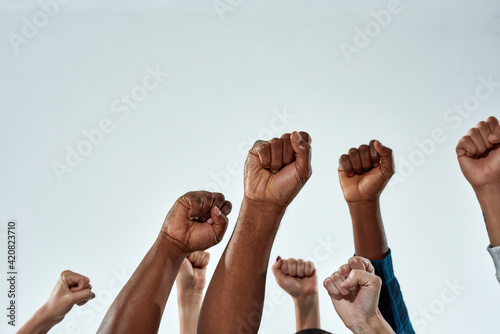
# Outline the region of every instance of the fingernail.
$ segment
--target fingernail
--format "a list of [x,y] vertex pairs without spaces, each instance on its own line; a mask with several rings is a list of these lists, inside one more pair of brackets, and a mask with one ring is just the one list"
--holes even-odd
[[216,205],[214,208],[214,212],[216,216],[221,216],[222,214],[220,210]]
[[212,219],[213,218],[209,218],[207,221],[208,224],[213,225],[214,223]]
[[279,255],[276,259],[276,262],[278,262],[281,258]]
[[493,134],[492,133],[489,137],[489,140],[492,141],[497,141],[499,139],[497,135]]
[[92,292],[91,295],[91,299],[94,299],[96,296],[94,292]]

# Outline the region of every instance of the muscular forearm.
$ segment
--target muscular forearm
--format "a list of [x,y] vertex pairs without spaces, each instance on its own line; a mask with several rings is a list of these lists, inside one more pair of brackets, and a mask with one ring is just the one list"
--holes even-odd
[[500,184],[496,185],[489,185],[480,189],[476,189],[476,195],[477,197],[483,212],[490,241],[492,247],[500,246]]
[[178,290],[178,304],[179,314],[180,334],[196,334],[197,327],[198,321],[201,305],[203,298],[203,291],[190,291]]
[[353,227],[355,250],[357,256],[361,256],[373,260],[381,260],[386,256],[389,250],[381,216],[379,200],[368,201],[348,203],[351,216]]
[[295,309],[296,325],[296,331],[298,332],[305,329],[321,328],[320,319],[319,303],[318,294],[310,296],[299,298],[294,298]]
[[36,312],[23,326],[16,334],[46,334],[53,326],[62,321],[65,316],[56,317],[51,314],[47,309],[46,304],[36,311]]
[[259,327],[263,304],[265,288],[265,281],[270,253],[279,225],[285,210],[284,208],[280,209],[261,203],[257,203],[244,199],[235,229],[218,265],[209,286],[202,306],[198,328],[198,333],[202,334],[209,333],[236,333],[239,326],[252,329],[247,333],[256,333]]
[[182,262],[186,256],[161,233],[152,247],[122,290],[108,311],[97,333],[118,333],[122,334],[131,333],[156,333],[159,327],[163,311],[172,287]]

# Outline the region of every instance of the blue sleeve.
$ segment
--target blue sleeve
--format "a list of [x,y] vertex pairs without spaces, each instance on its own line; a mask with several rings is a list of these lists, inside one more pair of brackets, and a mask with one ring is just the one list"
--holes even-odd
[[392,262],[391,252],[389,249],[389,252],[383,260],[370,260],[375,269],[375,274],[379,276],[382,280],[382,285],[379,303],[379,309],[383,316],[397,334],[415,334],[411,324],[399,284],[394,274]]

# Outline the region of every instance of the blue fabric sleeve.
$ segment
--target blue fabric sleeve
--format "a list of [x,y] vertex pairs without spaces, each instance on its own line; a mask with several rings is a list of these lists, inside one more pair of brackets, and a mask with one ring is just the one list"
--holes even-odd
[[407,310],[399,284],[394,274],[391,252],[389,249],[389,252],[385,258],[381,260],[370,260],[375,269],[375,274],[379,276],[382,280],[382,285],[379,303],[379,309],[385,319],[391,326],[397,334],[413,334],[415,333],[409,318]]

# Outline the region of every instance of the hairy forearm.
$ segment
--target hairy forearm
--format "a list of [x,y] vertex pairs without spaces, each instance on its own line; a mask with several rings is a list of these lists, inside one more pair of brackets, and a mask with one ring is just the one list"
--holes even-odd
[[389,250],[386,237],[381,215],[379,200],[375,200],[373,201],[367,201],[350,203],[348,204],[352,220],[355,249],[356,255],[364,257],[373,260],[381,260],[386,256]]
[[496,185],[489,185],[485,187],[476,190],[476,195],[480,204],[481,208],[483,212],[489,237],[490,241],[490,245],[493,247],[500,246],[500,184]]
[[156,333],[158,329],[167,300],[180,267],[186,255],[181,253],[161,232],[156,241],[109,309],[97,333],[118,333],[122,334],[131,333]]
[[179,289],[177,294],[178,298],[179,321],[180,327],[180,334],[196,334],[198,321],[201,305],[203,298],[203,291],[187,291]]
[[295,309],[296,327],[296,331],[298,332],[305,329],[321,328],[320,320],[319,301],[318,294],[299,298],[294,298]]
[[20,329],[16,334],[46,334],[51,328],[62,320],[64,316],[57,317],[51,314],[47,309],[46,304],[38,310],[35,313]]
[[233,234],[220,260],[209,286],[202,306],[198,328],[198,333],[236,333],[239,326],[244,326],[251,329],[248,333],[257,333],[260,323],[264,298],[267,269],[271,250],[279,225],[284,213],[285,209],[278,209],[263,203],[256,203],[245,199],[242,204],[240,214]]

